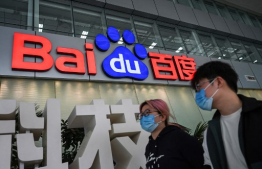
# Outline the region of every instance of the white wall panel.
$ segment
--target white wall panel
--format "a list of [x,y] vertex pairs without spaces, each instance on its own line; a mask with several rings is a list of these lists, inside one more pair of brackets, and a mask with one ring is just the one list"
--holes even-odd
[[[1,78],[0,99],[15,99],[19,103],[20,101],[27,102],[38,103],[40,106],[40,110],[44,108],[47,99],[52,98],[60,99],[61,105],[61,118],[67,119],[75,105],[87,105],[94,99],[104,99],[105,103],[109,105],[114,105],[121,99],[132,99],[133,104],[139,104],[148,99],[162,99],[167,102],[171,112],[171,114],[175,115],[177,122],[189,128],[194,130],[198,122],[203,121],[208,121],[212,118],[215,111],[205,111],[201,109],[196,105],[194,97],[195,97],[195,92],[189,87],[175,86],[159,85],[141,84],[119,83],[121,84],[113,83],[102,83],[87,82],[65,81],[39,80],[27,79],[17,79]],[[258,100],[262,100],[262,90],[247,90],[239,89],[239,93],[251,97],[257,98]],[[174,121],[171,118],[170,121]]]
[[67,119],[70,114],[72,111],[75,105],[89,105],[92,100],[95,99],[101,99],[98,86],[96,83],[88,82],[83,82],[61,81],[57,81],[55,82],[56,92],[56,98],[61,100],[61,118],[66,119]]
[[134,104],[138,104],[138,102],[135,91],[134,85],[128,84],[107,83],[99,83],[99,89],[101,96],[102,100],[103,98],[105,102],[105,104],[113,105],[116,104],[119,100],[124,99],[132,99],[132,103]]
[[248,97],[251,97],[250,92],[249,94],[248,90],[238,89],[238,94],[240,94],[244,95]]
[[262,100],[262,91],[260,90],[248,90],[250,94],[250,96],[255,98],[259,100]]
[[23,79],[3,79],[5,78],[1,79],[1,84],[0,99],[16,99],[18,105],[20,101],[27,102],[38,103],[36,104],[40,105],[40,109],[44,109],[45,104],[47,99],[50,98],[55,98],[55,94],[54,81],[50,80],[43,80]]
[[193,132],[195,128],[200,121],[203,121],[203,119],[198,107],[195,102],[194,97],[191,91],[191,88],[187,87],[171,87],[167,86],[166,89],[167,94],[169,99],[169,103],[171,106],[172,110],[173,110],[176,117],[178,123],[183,125],[191,129],[192,129]]
[[[139,104],[140,104],[146,100],[153,99],[161,99],[165,101],[170,109],[171,114],[175,115],[174,114],[173,110],[171,108],[170,102],[169,102],[167,94],[165,88],[165,86],[157,85],[135,85],[135,89],[137,96]],[[170,120],[172,120],[171,117]]]

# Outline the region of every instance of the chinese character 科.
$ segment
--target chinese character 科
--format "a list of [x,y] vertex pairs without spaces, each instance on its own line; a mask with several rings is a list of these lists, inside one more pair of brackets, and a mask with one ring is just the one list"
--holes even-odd
[[[149,55],[153,69],[154,73],[156,79],[171,79],[175,80],[178,79],[178,78],[174,64],[172,60],[172,56],[171,55],[155,53],[149,53]],[[161,74],[161,73],[165,73],[166,74]]]
[[194,58],[189,58],[184,55],[180,56],[174,56],[175,63],[178,70],[179,76],[180,76],[180,80],[191,80],[193,77],[193,75],[196,70],[195,68],[196,64],[194,61]]

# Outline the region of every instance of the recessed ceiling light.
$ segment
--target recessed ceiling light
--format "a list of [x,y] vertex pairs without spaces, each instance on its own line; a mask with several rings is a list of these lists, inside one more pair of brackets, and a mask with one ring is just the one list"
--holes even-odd
[[152,46],[156,46],[157,43],[154,42],[150,45]]
[[183,47],[179,47],[178,50],[183,50]]
[[149,46],[150,49],[153,49],[155,47],[153,46]]
[[88,35],[88,31],[82,31],[82,35]]

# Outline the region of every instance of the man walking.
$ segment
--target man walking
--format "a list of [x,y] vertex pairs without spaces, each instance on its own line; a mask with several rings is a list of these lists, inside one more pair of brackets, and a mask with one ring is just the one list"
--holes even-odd
[[213,119],[208,122],[208,127],[204,134],[204,140],[203,144],[205,164],[210,166],[214,169],[262,169],[262,102],[252,98],[237,94],[237,85],[238,77],[237,73],[233,70],[229,64],[218,61],[211,61],[200,66],[197,70],[191,82],[192,88],[196,90],[196,97],[195,97],[197,105],[202,109],[207,110],[217,109],[213,117]]

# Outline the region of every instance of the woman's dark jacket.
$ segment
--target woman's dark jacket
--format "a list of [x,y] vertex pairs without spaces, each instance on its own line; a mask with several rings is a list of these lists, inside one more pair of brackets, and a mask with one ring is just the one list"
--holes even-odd
[[147,163],[146,164],[146,169],[201,169],[203,165],[203,150],[200,142],[199,142],[193,137],[186,133],[178,127],[171,125],[169,125],[162,130],[156,140],[153,140],[151,135],[149,138],[149,141],[147,145],[145,154]]
[[[238,95],[242,103],[242,110],[239,125],[239,132],[238,132],[240,147],[249,169],[262,169],[262,101],[259,101],[254,98],[250,98],[242,95]],[[224,148],[221,132],[220,119],[220,114],[217,110],[215,114],[211,121],[209,121],[209,126],[207,132],[207,145],[211,161],[214,169],[228,169],[227,165],[227,161]]]

